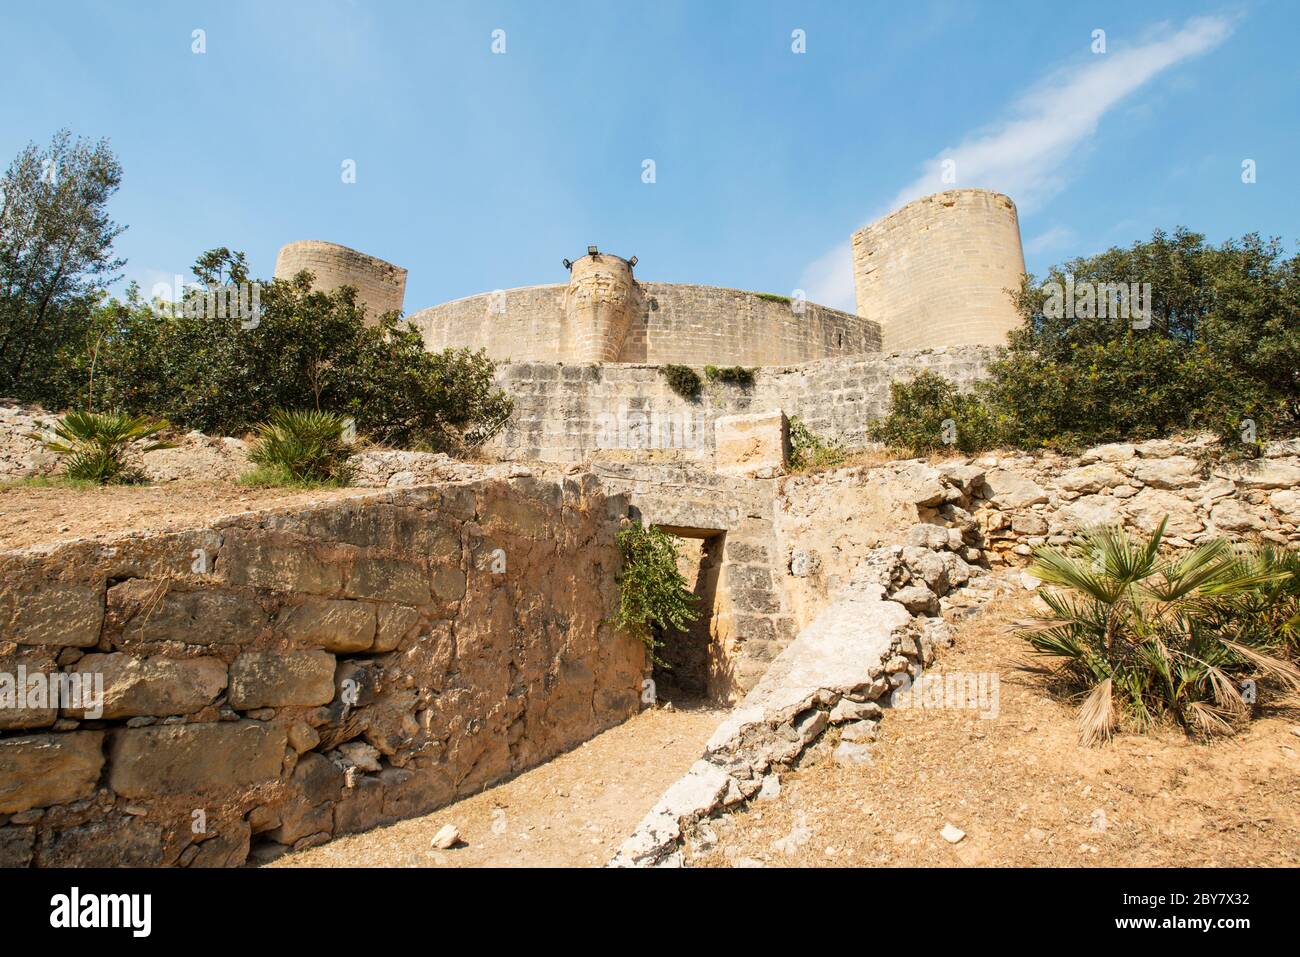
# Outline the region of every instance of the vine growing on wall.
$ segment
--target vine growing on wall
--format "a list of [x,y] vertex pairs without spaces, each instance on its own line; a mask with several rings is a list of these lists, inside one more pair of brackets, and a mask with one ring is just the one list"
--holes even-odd
[[612,622],[644,642],[654,664],[669,667],[655,652],[665,644],[657,635],[669,632],[682,632],[699,617],[698,597],[691,592],[678,568],[679,539],[655,527],[646,528],[637,521],[617,533],[616,539],[624,562],[619,576],[620,604]]

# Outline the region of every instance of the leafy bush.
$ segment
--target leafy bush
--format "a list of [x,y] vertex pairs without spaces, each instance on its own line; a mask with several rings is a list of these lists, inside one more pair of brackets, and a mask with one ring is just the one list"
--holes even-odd
[[1300,669],[1267,653],[1271,639],[1258,633],[1223,627],[1222,613],[1277,577],[1239,562],[1226,541],[1214,541],[1182,553],[1161,554],[1164,521],[1146,542],[1136,540],[1120,528],[1087,530],[1067,548],[1038,548],[1031,572],[1051,587],[1038,589],[1048,609],[1020,633],[1038,653],[1053,659],[1052,671],[1069,686],[1087,694],[1079,716],[1081,743],[1092,744],[1108,738],[1124,718],[1143,729],[1167,714],[1195,733],[1226,732],[1251,712],[1237,681],[1257,674],[1274,678],[1293,690],[1300,689]]
[[121,412],[102,413],[79,411],[64,415],[54,427],[54,440],[35,432],[30,436],[43,444],[47,449],[67,457],[65,472],[67,479],[105,484],[141,480],[138,470],[129,469],[127,457],[136,443],[145,443],[135,450],[141,453],[175,446],[170,441],[144,442],[169,427],[166,421],[156,422],[142,416],[131,416]]
[[1150,283],[1149,312],[1136,329],[1131,320],[1062,314],[1051,296],[1028,275],[1014,297],[1025,324],[1010,335],[1008,354],[993,366],[988,398],[1011,427],[1006,439],[1019,446],[1074,445],[1162,436],[1190,427],[1213,429],[1226,444],[1253,444],[1255,437],[1291,434],[1300,429],[1300,254],[1285,260],[1279,240],[1263,241],[1256,233],[1214,248],[1202,236],[1179,228],[1171,237],[1158,230],[1149,241],[1070,261],[1049,271],[1048,279],[1066,289],[1103,282]]
[[656,665],[670,667],[656,655],[656,650],[666,644],[658,637],[669,632],[684,632],[688,625],[700,616],[695,607],[699,599],[689,589],[685,579],[678,570],[678,539],[656,527],[645,528],[638,522],[621,530],[616,536],[623,562],[620,574],[620,606],[612,622],[643,641]]
[[349,452],[344,436],[349,422],[345,417],[330,412],[275,410],[268,422],[258,427],[250,460],[261,468],[244,479],[249,484],[302,485],[325,484],[346,485],[350,477],[347,464]]
[[791,447],[790,464],[791,471],[808,471],[834,468],[844,463],[850,453],[837,443],[829,442],[816,435],[797,417],[792,417],[789,421],[789,435]]
[[704,368],[705,375],[709,380],[745,387],[752,385],[754,381],[754,369],[739,366],[727,367],[718,367],[707,364]]
[[961,393],[953,383],[927,369],[908,382],[895,382],[890,385],[891,407],[888,416],[872,425],[871,437],[894,448],[909,450],[915,455],[950,447],[970,454],[997,445],[999,428],[994,413],[978,395]]
[[[303,273],[289,281],[277,280],[261,287],[259,323],[243,329],[239,318],[207,318],[194,308],[175,315],[153,309],[135,294],[97,310],[97,350],[76,357],[79,400],[167,416],[171,421],[210,433],[239,434],[268,419],[276,408],[314,408],[352,417],[360,434],[379,443],[457,453],[481,443],[503,427],[514,403],[494,382],[494,365],[483,351],[454,350],[426,353],[419,332],[390,315],[369,326],[351,288],[312,293],[309,274]],[[238,254],[225,254],[232,279],[239,277]],[[207,253],[195,270],[211,274],[216,267]]]
[[688,401],[693,401],[698,398],[701,387],[701,381],[699,376],[690,366],[671,364],[660,366],[660,371],[667,380],[670,387],[676,394]]

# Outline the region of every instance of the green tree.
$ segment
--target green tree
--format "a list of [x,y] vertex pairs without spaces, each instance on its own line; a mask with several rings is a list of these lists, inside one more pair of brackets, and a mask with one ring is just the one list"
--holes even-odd
[[67,352],[84,350],[90,312],[105,287],[115,281],[124,262],[113,255],[114,240],[124,230],[107,216],[107,202],[120,185],[123,170],[105,140],[92,144],[61,129],[43,149],[31,143],[18,154],[0,180],[0,380],[0,392],[55,403],[67,386]]

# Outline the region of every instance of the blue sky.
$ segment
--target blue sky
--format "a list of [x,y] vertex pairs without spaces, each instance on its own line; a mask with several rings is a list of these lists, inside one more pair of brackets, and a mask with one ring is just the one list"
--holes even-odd
[[[409,3],[350,0],[163,3],[43,1],[0,11],[0,53],[11,81],[0,125],[0,154],[6,163],[29,139],[43,142],[61,125],[88,137],[108,136],[126,168],[112,214],[129,228],[117,246],[146,290],[215,245],[243,249],[259,276],[270,276],[279,246],[305,237],[341,242],[408,268],[407,312],[484,290],[566,280],[561,261],[591,244],[639,260],[639,278],[791,293],[852,309],[846,250],[849,233],[904,201],[940,188],[940,162],[953,159],[958,185],[998,188],[1018,202],[1030,271],[1183,224],[1219,241],[1251,231],[1282,236],[1292,250],[1299,235],[1300,5],[1293,2],[939,3]],[[1257,182],[1240,181],[1245,158],[1256,161]],[[356,183],[342,183],[343,161],[356,161]],[[492,53],[493,30],[505,30],[505,54]],[[196,28],[206,31],[206,53],[191,52]],[[806,53],[791,51],[795,29],[806,31]],[[1106,53],[1091,52],[1096,29],[1105,30]],[[642,182],[646,159],[655,162],[655,183]]]

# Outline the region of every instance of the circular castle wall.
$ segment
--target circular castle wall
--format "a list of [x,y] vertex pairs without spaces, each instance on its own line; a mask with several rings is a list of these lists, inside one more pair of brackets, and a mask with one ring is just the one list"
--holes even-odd
[[281,248],[277,256],[274,276],[278,279],[290,279],[304,269],[314,274],[313,289],[328,291],[347,285],[357,288],[358,302],[365,307],[367,325],[374,325],[385,312],[402,311],[407,273],[403,268],[344,246],[322,241],[308,240],[291,243]]
[[885,351],[968,345],[1001,345],[1020,321],[1007,290],[1019,288],[1024,265],[1016,207],[1007,196],[985,190],[965,189],[942,192],[919,199],[853,234],[852,243],[858,315],[879,323]]
[[[661,364],[770,366],[880,351],[880,329],[875,321],[815,304],[738,290],[697,285],[639,282],[629,325],[616,361]],[[493,360],[578,362],[593,360],[579,356],[578,342],[566,318],[566,285],[558,284],[494,291],[457,300],[413,313],[408,319],[422,334],[427,348],[435,351],[451,347],[485,348]]]

